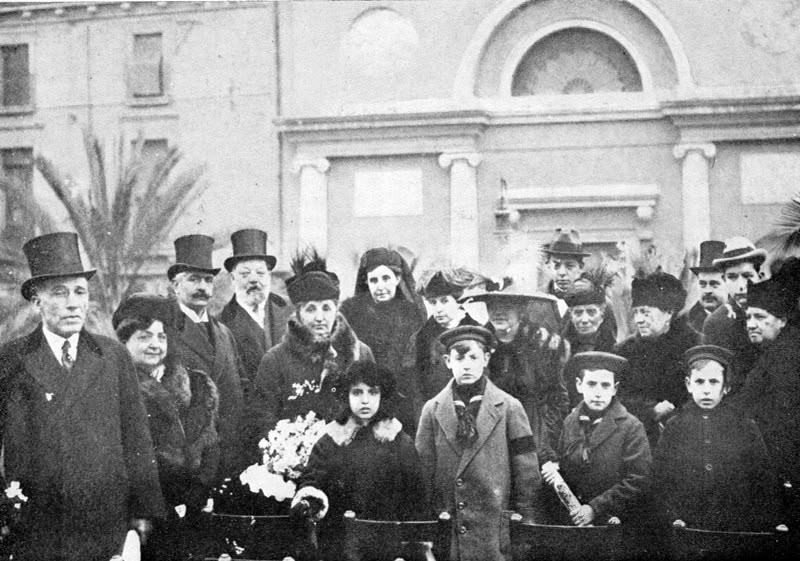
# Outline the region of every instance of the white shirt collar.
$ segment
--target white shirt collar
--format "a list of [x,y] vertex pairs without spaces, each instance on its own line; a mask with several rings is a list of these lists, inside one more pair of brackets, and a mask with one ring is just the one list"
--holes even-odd
[[70,344],[69,354],[73,361],[74,362],[76,360],[79,337],[80,333],[78,332],[66,339],[50,331],[43,324],[43,334],[48,344],[59,363],[62,361],[62,349],[65,340],[69,340]]
[[260,325],[264,323],[267,299],[266,299],[258,305],[257,311],[255,311],[251,308],[243,304],[237,295],[236,301],[238,305],[245,311],[247,312],[250,317]]
[[204,308],[201,314],[199,315],[192,309],[179,302],[179,306],[183,313],[188,316],[190,320],[194,323],[205,323],[209,321],[208,318],[207,309]]

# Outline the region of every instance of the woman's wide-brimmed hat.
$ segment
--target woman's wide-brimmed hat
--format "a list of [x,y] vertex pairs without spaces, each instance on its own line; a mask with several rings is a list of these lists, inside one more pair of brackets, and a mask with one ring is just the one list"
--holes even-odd
[[551,242],[543,247],[542,251],[547,254],[565,255],[575,257],[587,257],[592,254],[585,251],[582,245],[579,232],[575,229],[557,228],[555,231]]
[[43,280],[52,278],[80,276],[89,279],[95,274],[96,269],[84,269],[80,256],[77,233],[72,232],[58,232],[39,236],[30,240],[24,244],[23,249],[30,269],[31,277],[22,283],[21,292],[25,300],[32,300],[34,285]]
[[243,229],[232,233],[231,239],[233,250],[233,255],[224,261],[224,267],[230,273],[238,262],[246,260],[255,260],[259,259],[265,261],[269,270],[274,269],[277,261],[275,256],[268,255],[267,250],[268,234],[262,230],[254,229]]
[[714,266],[721,268],[734,263],[746,261],[750,261],[759,266],[766,260],[767,254],[766,250],[762,248],[756,248],[754,244],[746,238],[739,236],[726,239],[724,251],[721,256],[712,262]]
[[215,275],[220,271],[220,268],[214,268],[212,264],[213,245],[214,239],[210,236],[199,234],[193,234],[177,238],[174,242],[176,257],[176,262],[168,270],[167,274],[169,279],[173,280],[176,275],[182,272],[198,272]]

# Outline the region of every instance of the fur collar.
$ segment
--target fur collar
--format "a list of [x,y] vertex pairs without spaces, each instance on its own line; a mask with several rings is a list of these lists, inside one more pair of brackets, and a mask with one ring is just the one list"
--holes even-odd
[[[326,432],[337,445],[342,446],[348,445],[354,438],[360,427],[350,416],[347,422],[343,425],[335,421],[330,422],[326,427]],[[402,425],[396,418],[389,418],[373,423],[370,425],[374,438],[380,443],[393,442],[402,429]]]
[[333,331],[328,341],[316,342],[310,330],[300,323],[294,314],[288,320],[286,333],[283,340],[287,342],[290,351],[301,359],[305,359],[315,363],[325,359],[340,357],[344,360],[345,365],[359,359],[358,339],[342,314],[338,312]]
[[[191,382],[188,370],[182,366],[176,366],[172,371],[165,373],[161,383],[145,373],[138,370],[139,386],[144,397],[156,405],[170,417],[179,418],[180,412],[188,409],[192,401]],[[192,372],[201,377],[203,384],[202,388],[205,407],[214,415],[218,410],[219,399],[217,387],[207,375],[199,371]]]

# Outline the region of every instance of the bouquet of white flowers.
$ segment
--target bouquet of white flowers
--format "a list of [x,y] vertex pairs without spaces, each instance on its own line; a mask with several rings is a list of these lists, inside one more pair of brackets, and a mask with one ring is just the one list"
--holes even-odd
[[262,458],[260,463],[251,465],[239,475],[238,480],[226,479],[214,493],[215,503],[214,510],[219,512],[256,515],[281,513],[288,510],[288,506],[296,490],[296,482],[308,460],[313,446],[324,433],[326,423],[312,411],[304,417],[299,416],[293,420],[286,419],[279,421],[274,429],[270,431],[267,437],[259,442]]
[[15,524],[19,521],[24,503],[28,502],[28,497],[23,494],[19,481],[12,481],[2,494],[0,494],[0,553],[8,547],[9,543],[13,537],[13,529]]

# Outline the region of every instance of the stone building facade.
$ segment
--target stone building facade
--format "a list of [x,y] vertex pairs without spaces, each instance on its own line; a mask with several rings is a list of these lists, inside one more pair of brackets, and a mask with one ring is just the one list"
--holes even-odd
[[[71,165],[77,129],[86,123],[110,137],[143,131],[149,140],[178,143],[190,159],[208,162],[213,186],[174,234],[203,231],[222,237],[245,225],[265,228],[282,265],[296,248],[310,242],[327,255],[349,293],[359,254],[372,245],[404,246],[420,258],[420,267],[433,262],[470,265],[493,275],[536,259],[536,249],[561,225],[576,226],[593,249],[609,250],[620,242],[696,247],[701,240],[741,234],[756,240],[766,233],[780,206],[791,197],[800,175],[800,4],[793,0],[464,0],[336,2],[288,0],[262,3],[107,3],[9,7],[0,9],[0,42],[5,72],[24,57],[14,45],[26,45],[30,76],[29,103],[0,110],[0,145],[7,174],[34,149]],[[39,178],[32,175],[32,190],[45,197]]]

